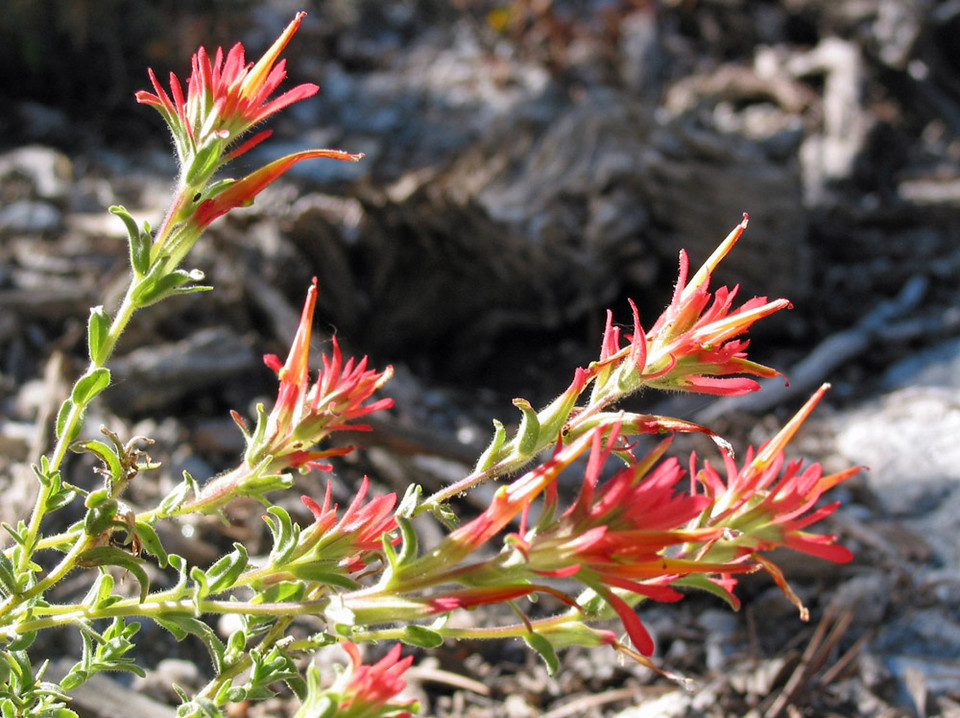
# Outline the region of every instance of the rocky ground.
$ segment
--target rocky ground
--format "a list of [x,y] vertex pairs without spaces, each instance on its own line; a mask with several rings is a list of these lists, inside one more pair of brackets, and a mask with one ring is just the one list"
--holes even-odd
[[[410,683],[434,716],[757,716],[959,716],[960,708],[960,125],[960,3],[950,0],[668,0],[356,2],[306,3],[309,14],[290,51],[292,79],[320,83],[320,95],[291,109],[249,164],[307,146],[334,146],[368,155],[361,164],[303,163],[249,208],[220,221],[192,257],[217,290],[151,307],[133,325],[111,367],[118,382],[87,422],[157,439],[152,455],[165,463],[158,486],[140,488],[143,501],[163,492],[184,468],[201,477],[226,467],[242,446],[226,411],[246,411],[273,390],[259,355],[285,352],[310,277],[320,277],[320,328],[336,329],[346,348],[398,369],[389,390],[398,404],[354,462],[339,467],[345,485],[366,471],[397,491],[411,481],[440,485],[461,475],[487,438],[491,416],[509,420],[514,395],[542,403],[567,384],[573,367],[593,358],[607,306],[626,322],[630,296],[650,322],[668,298],[681,246],[700,262],[747,210],[751,225],[719,280],[743,283],[745,293],[790,297],[796,308],[767,322],[754,337],[755,356],[791,377],[747,398],[714,402],[645,395],[645,409],[708,422],[742,447],[768,438],[820,381],[835,386],[794,449],[835,469],[855,462],[871,469],[835,492],[845,503],[830,525],[858,555],[847,567],[784,557],[787,570],[814,614],[808,625],[767,582],[746,581],[739,615],[703,597],[643,610],[663,666],[697,679],[691,693],[602,651],[568,651],[555,679],[521,646],[451,646],[421,657]],[[183,73],[196,44],[240,38],[255,53],[303,6],[279,0],[226,10],[221,3],[157,6],[147,21],[106,0],[57,11],[35,28],[26,5],[0,22],[4,48],[0,161],[0,467],[3,521],[15,521],[29,504],[29,462],[49,447],[52,414],[83,362],[87,308],[114,300],[124,281],[123,226],[104,210],[117,202],[156,224],[175,171],[160,124],[131,95],[145,84],[145,66]],[[171,679],[187,685],[207,669],[159,630],[148,635],[149,663],[167,657],[142,690],[162,702]],[[202,561],[224,537],[203,525],[178,551]],[[253,513],[232,530],[255,547],[261,523]],[[114,718],[100,686],[84,715]],[[280,699],[248,715],[286,715]],[[74,462],[71,479],[83,485],[90,467]],[[55,648],[68,655],[78,647],[65,637]]]

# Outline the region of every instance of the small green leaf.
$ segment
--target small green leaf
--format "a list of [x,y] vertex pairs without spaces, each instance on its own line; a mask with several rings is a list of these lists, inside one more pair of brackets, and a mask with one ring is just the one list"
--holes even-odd
[[181,294],[209,290],[213,287],[197,285],[184,286],[189,283],[202,281],[205,276],[203,272],[197,269],[187,271],[179,268],[164,275],[162,263],[157,263],[152,271],[137,283],[131,293],[131,303],[136,307],[141,308],[155,303],[173,294]]
[[435,648],[441,645],[444,640],[443,636],[439,633],[423,626],[417,625],[408,625],[404,627],[401,641],[409,645],[425,648]]
[[163,618],[157,617],[153,618],[157,623],[171,632],[178,641],[184,640],[187,635],[194,635],[199,637],[205,645],[212,659],[215,671],[219,673],[223,668],[223,659],[225,647],[211,627],[204,622],[190,615],[164,614]]
[[300,582],[283,581],[272,585],[260,591],[253,596],[251,600],[252,603],[271,603],[294,602],[299,601],[304,595],[306,588],[304,584]]
[[297,546],[297,540],[299,536],[299,528],[295,527],[288,513],[279,506],[273,506],[268,509],[264,518],[273,537],[273,547],[269,557],[272,565],[281,566],[286,563]]
[[103,365],[105,358],[104,353],[107,345],[111,320],[101,304],[91,308],[88,323],[88,351],[91,361],[98,366]]
[[[70,413],[74,410],[75,406],[74,402],[70,399],[66,399],[61,405],[57,415],[56,426],[56,435],[57,439],[62,439]],[[71,432],[71,436],[65,437],[68,443],[73,441],[79,433],[81,421],[75,423]]]
[[71,445],[71,449],[77,453],[87,452],[93,454],[102,461],[113,480],[116,481],[122,478],[124,473],[122,466],[121,459],[115,448],[99,440],[93,440],[84,442],[76,442]]
[[206,570],[206,575],[210,592],[215,594],[233,586],[238,578],[248,565],[248,554],[244,545],[235,541],[233,552],[224,556]]
[[187,471],[183,471],[183,479],[161,502],[156,515],[160,518],[173,515],[191,493],[195,496],[199,496],[200,491],[199,486],[194,478]]
[[[409,519],[397,517],[396,521],[402,537],[401,551],[397,559],[398,565],[402,565],[417,558],[418,550],[418,538],[413,524]],[[385,545],[388,541],[385,535],[384,541]]]
[[19,592],[19,588],[14,565],[4,552],[0,552],[0,591],[5,596],[10,596]]
[[544,636],[534,633],[528,633],[523,636],[525,642],[540,655],[546,665],[549,675],[554,676],[559,668],[559,661],[554,648],[550,641]]
[[110,371],[102,367],[92,369],[78,379],[71,393],[71,401],[78,406],[85,406],[98,394],[108,387],[110,383],[111,377]]
[[111,206],[109,211],[120,218],[126,227],[128,236],[128,242],[131,266],[135,273],[140,276],[148,272],[152,239],[149,226],[146,222],[142,230],[138,227],[136,222],[123,206]]
[[168,555],[158,535],[153,526],[148,523],[140,521],[136,523],[136,533],[142,545],[144,551],[148,554],[156,557],[159,568],[166,568],[168,561]]
[[109,546],[101,546],[88,549],[81,553],[78,558],[78,565],[90,567],[112,565],[125,569],[131,573],[140,585],[140,602],[144,602],[149,591],[149,579],[145,571],[142,567],[142,561],[136,557],[120,549]]
[[494,436],[491,442],[478,459],[474,472],[481,472],[487,470],[497,462],[499,453],[506,439],[506,431],[504,425],[498,420],[494,419],[493,422],[495,431]]
[[119,507],[116,500],[109,498],[105,490],[100,490],[89,495],[87,501],[88,510],[84,518],[84,531],[89,536],[96,537],[112,529],[115,525],[115,520]]
[[9,641],[5,647],[11,651],[25,651],[32,645],[37,635],[37,631],[32,631],[21,634],[16,638]]
[[416,510],[419,505],[422,494],[422,487],[418,484],[409,484],[395,512],[397,517],[412,518],[415,514]]
[[517,431],[517,440],[518,452],[520,456],[528,456],[536,451],[540,436],[540,424],[538,415],[526,399],[514,399],[512,403],[522,412],[522,419]]
[[360,587],[355,581],[323,564],[311,562],[311,563],[285,565],[284,569],[298,579],[339,587],[348,590],[355,590]]

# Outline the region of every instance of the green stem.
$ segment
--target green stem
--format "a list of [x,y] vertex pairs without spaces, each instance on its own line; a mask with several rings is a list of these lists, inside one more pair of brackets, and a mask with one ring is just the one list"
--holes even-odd
[[[102,354],[102,363],[90,362],[88,372],[103,366],[110,357],[120,336],[126,328],[135,309],[131,297],[134,285],[132,281],[111,324]],[[28,548],[21,553],[18,569],[21,573],[25,572],[30,561],[37,542],[41,524],[46,512],[45,508],[49,495],[49,488],[45,484],[41,489],[33,508],[23,544]],[[85,412],[86,405],[74,404],[68,414],[49,462],[49,469],[51,473],[59,469],[65,457],[71,439]]]

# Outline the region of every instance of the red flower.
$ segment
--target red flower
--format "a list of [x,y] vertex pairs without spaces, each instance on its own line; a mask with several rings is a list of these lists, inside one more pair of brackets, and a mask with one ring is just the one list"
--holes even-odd
[[[243,45],[237,42],[225,57],[222,48],[217,49],[212,60],[203,46],[193,55],[185,96],[178,77],[171,72],[169,94],[152,71],[148,72],[154,92],[143,90],[136,92],[138,102],[155,107],[171,129],[180,165],[180,190],[158,233],[151,257],[155,260],[167,255],[172,270],[190,249],[202,230],[218,217],[237,207],[249,205],[262,190],[301,160],[320,157],[357,161],[364,156],[335,150],[316,149],[295,153],[277,160],[241,179],[210,184],[211,179],[224,164],[267,138],[273,131],[265,129],[237,147],[236,142],[255,125],[291,104],[314,95],[319,87],[312,83],[301,84],[276,97],[270,98],[286,76],[285,62],[278,57],[300,25],[305,13],[300,12],[258,62],[247,64]],[[184,222],[190,222],[175,233],[172,228]]]
[[[702,557],[707,560],[726,561],[732,556],[749,558],[758,562],[771,573],[783,590],[806,612],[775,565],[759,553],[783,546],[840,563],[849,561],[853,556],[848,549],[835,543],[836,535],[813,534],[803,530],[835,512],[839,501],[816,507],[824,492],[859,472],[860,466],[823,477],[821,466],[816,462],[804,468],[801,461],[785,461],[783,449],[822,397],[829,385],[823,385],[774,438],[763,445],[755,456],[752,447],[747,453],[744,465],[739,469],[732,458],[725,456],[726,482],[707,462],[699,472],[691,472],[711,500],[711,507],[705,518],[709,526],[726,528],[729,537],[710,546]],[[691,467],[696,460],[691,456]]]
[[317,463],[320,459],[349,452],[352,447],[340,447],[318,450],[313,447],[332,432],[347,429],[358,431],[370,430],[369,425],[349,423],[372,412],[392,406],[392,399],[386,398],[366,403],[372,394],[392,376],[392,367],[380,372],[367,368],[367,358],[343,360],[337,339],[333,337],[331,356],[322,355],[322,369],[315,384],[311,385],[309,379],[309,363],[310,341],[318,285],[315,278],[306,298],[297,333],[286,362],[283,366],[275,355],[264,356],[265,363],[277,372],[280,380],[277,400],[261,432],[259,428],[249,443],[246,459],[248,464],[256,464],[266,456],[273,457],[273,471],[302,466],[330,468]]
[[203,229],[214,220],[235,208],[249,206],[260,192],[283,174],[296,163],[306,159],[317,158],[329,158],[341,160],[359,161],[365,155],[347,153],[339,150],[317,149],[298,152],[273,161],[242,179],[223,184],[218,191],[207,198],[201,200],[191,215],[190,222],[198,229]]
[[409,718],[413,715],[407,709],[417,701],[393,702],[406,686],[402,675],[414,660],[412,655],[400,659],[401,648],[398,643],[377,663],[370,665],[363,664],[359,650],[353,642],[345,641],[342,645],[350,657],[352,665],[350,674],[341,693],[339,711],[335,714],[340,718],[371,718],[377,716],[389,715],[395,718]]
[[620,346],[620,328],[614,326],[609,312],[602,342],[600,361],[595,365],[597,380],[593,394],[594,400],[611,401],[644,386],[693,391],[712,394],[741,394],[756,390],[760,386],[751,378],[731,375],[777,376],[779,372],[746,359],[747,341],[738,339],[757,320],[791,305],[785,298],[768,302],[765,297],[754,297],[735,309],[734,304],[738,288],[721,287],[711,294],[709,287],[711,274],[737,241],[747,225],[747,215],[688,283],[689,259],[681,250],[679,275],[672,301],[649,331],[645,333],[640,325],[636,306],[631,303],[634,321],[633,332],[624,348]]
[[[204,47],[199,48],[192,58],[192,72],[187,81],[187,93],[185,97],[180,82],[175,73],[170,73],[170,95],[166,92],[152,70],[147,70],[155,93],[142,90],[136,93],[137,100],[158,110],[172,130],[181,160],[184,164],[212,140],[230,144],[251,127],[289,105],[316,93],[319,87],[312,83],[304,83],[271,100],[271,96],[286,76],[285,60],[277,60],[306,14],[301,11],[256,64],[247,64],[242,43],[236,43],[224,58],[223,49],[218,47],[212,62]],[[267,135],[261,132],[255,139],[259,141]],[[251,142],[241,150],[249,149]]]
[[383,536],[398,528],[393,513],[396,502],[396,493],[376,496],[363,505],[369,486],[369,480],[365,476],[354,498],[342,517],[337,521],[337,505],[330,506],[331,486],[328,482],[322,507],[308,496],[301,496],[302,501],[314,516],[315,522],[302,533],[302,543],[309,550],[296,559],[301,562],[328,562],[341,565],[349,574],[364,569],[371,554],[381,550]]
[[[666,440],[640,462],[633,462],[598,487],[602,469],[614,450],[620,449],[618,427],[613,425],[605,441],[603,427],[592,432],[592,447],[581,490],[575,502],[560,516],[535,527],[525,536],[510,536],[511,541],[525,556],[528,569],[542,576],[573,577],[599,594],[619,616],[638,650],[648,656],[654,649],[652,640],[629,603],[613,590],[618,589],[661,601],[676,601],[682,596],[668,585],[678,577],[693,573],[748,570],[740,567],[668,556],[668,550],[690,542],[702,543],[722,537],[722,528],[686,529],[710,503],[709,497],[687,495],[676,490],[684,472],[673,458],[654,467],[671,442]],[[551,506],[543,512],[548,518],[554,514]]]

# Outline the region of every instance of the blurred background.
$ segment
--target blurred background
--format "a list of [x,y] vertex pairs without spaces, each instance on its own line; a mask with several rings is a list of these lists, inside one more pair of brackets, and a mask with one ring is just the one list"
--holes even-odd
[[[831,627],[843,608],[863,610],[824,651],[824,663],[787,696],[811,715],[958,715],[960,675],[960,448],[960,212],[960,3],[955,0],[388,0],[262,1],[3,0],[0,19],[0,472],[12,477],[48,446],[50,413],[85,360],[84,327],[90,305],[115,302],[126,278],[123,226],[105,210],[117,203],[157,225],[176,172],[165,127],[154,110],[136,103],[133,92],[148,87],[146,68],[187,78],[192,51],[242,40],[254,60],[301,8],[309,13],[287,50],[289,85],[316,81],[321,92],[269,121],[275,136],[231,166],[235,177],[289,151],[320,146],[367,153],[361,163],[303,162],[249,207],[217,222],[190,258],[216,288],[143,311],[120,348],[100,421],[154,437],[170,478],[187,467],[200,478],[226,467],[242,446],[226,410],[245,413],[275,390],[259,355],[286,352],[310,278],[319,276],[318,346],[335,331],[347,349],[398,369],[390,388],[398,406],[345,477],[375,470],[394,491],[412,480],[440,485],[455,478],[488,438],[490,417],[508,420],[514,395],[543,404],[568,384],[574,367],[595,358],[606,309],[628,324],[630,297],[649,326],[669,299],[682,247],[696,267],[748,211],[751,225],[715,279],[742,285],[743,296],[789,297],[795,308],[758,325],[751,356],[783,370],[791,378],[741,402],[644,395],[635,407],[709,421],[741,446],[766,439],[822,380],[835,386],[798,450],[832,468],[860,462],[873,470],[841,491],[846,504],[836,526],[860,557],[842,572],[819,563],[792,567]],[[653,608],[662,654],[670,665],[706,677],[748,670],[740,660],[782,660],[764,688],[716,682],[717,715],[777,715],[800,652],[816,634],[762,602],[774,600],[757,587],[758,610],[717,627]],[[652,678],[605,664],[557,694],[649,683]],[[543,685],[530,715],[558,709]],[[452,689],[429,704],[438,716],[456,699]],[[719,631],[724,640],[709,651],[698,638]],[[627,709],[612,699],[607,716]],[[14,500],[1,518],[18,516]]]

